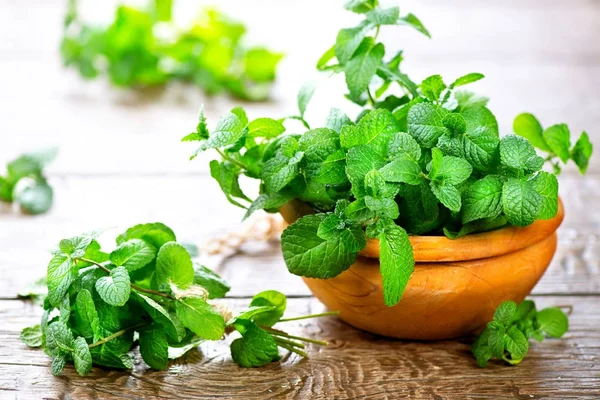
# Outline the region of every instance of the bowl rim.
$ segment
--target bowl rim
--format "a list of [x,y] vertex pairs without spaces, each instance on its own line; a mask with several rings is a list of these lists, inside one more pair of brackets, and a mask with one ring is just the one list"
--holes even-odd
[[[457,239],[450,239],[444,236],[410,236],[409,239],[413,248],[415,262],[447,262],[475,260],[499,256],[518,251],[538,243],[554,233],[561,224],[564,218],[564,206],[559,196],[557,213],[553,218],[545,220],[536,220],[533,224],[522,228],[511,226],[481,233],[469,234]],[[308,204],[293,199],[280,208],[280,213],[287,224],[291,224],[301,217],[315,212]],[[378,239],[368,239],[366,246],[358,255],[370,258],[379,258],[380,244]]]

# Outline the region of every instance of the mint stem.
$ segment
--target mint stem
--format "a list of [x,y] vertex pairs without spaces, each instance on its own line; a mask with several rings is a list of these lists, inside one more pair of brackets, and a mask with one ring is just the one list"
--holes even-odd
[[142,323],[124,329],[116,332],[113,334],[96,342],[89,345],[88,346],[90,349],[104,344],[109,341],[118,337],[126,333],[130,330],[144,326],[149,325],[146,323]]
[[245,165],[238,161],[232,158],[227,155],[220,149],[216,148],[216,151],[226,160],[236,165],[245,170],[249,169],[245,166]]
[[277,343],[278,346],[286,349],[291,352],[298,354],[305,358],[308,358],[308,354],[300,350],[287,345],[283,343]]
[[295,317],[285,318],[280,319],[278,322],[284,322],[300,320],[328,316],[340,315],[338,311],[330,311],[328,312],[324,312],[324,313],[308,315]]
[[287,333],[273,328],[262,326],[260,327],[264,330],[265,330],[273,335],[278,336],[284,337],[289,339],[293,339],[309,343],[325,346],[329,345],[328,344],[327,342],[314,339],[300,337],[298,336],[290,335]]
[[284,343],[288,345],[293,347],[297,347],[303,349],[305,348],[304,344],[292,341],[284,338],[278,337],[274,337],[274,340],[278,343]]

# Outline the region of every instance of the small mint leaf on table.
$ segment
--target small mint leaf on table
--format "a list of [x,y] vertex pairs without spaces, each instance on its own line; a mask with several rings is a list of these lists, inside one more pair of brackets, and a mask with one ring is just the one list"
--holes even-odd
[[51,370],[52,374],[56,376],[60,375],[64,368],[66,364],[67,360],[67,354],[63,353],[56,355],[52,362],[51,366]]
[[115,306],[123,306],[129,300],[130,292],[131,291],[129,273],[125,267],[117,267],[111,271],[109,276],[102,277],[97,281],[95,286],[98,293],[102,299],[108,304]]
[[542,310],[537,313],[536,318],[539,330],[543,332],[548,336],[555,338],[561,338],[568,330],[569,326],[568,319],[564,312],[558,308],[554,307],[550,307]]
[[127,241],[134,239],[141,239],[158,249],[164,244],[171,241],[176,241],[176,237],[173,231],[165,225],[161,223],[148,223],[136,225],[130,228],[124,233],[118,236],[116,240],[118,245],[120,245]]
[[234,340],[231,344],[231,354],[234,361],[242,367],[258,367],[263,366],[280,359],[277,343],[273,337],[258,327],[254,322],[242,319],[235,322],[234,328],[243,335],[242,337]]
[[268,311],[260,313],[254,316],[253,321],[258,325],[271,327],[281,319],[286,309],[287,303],[287,299],[285,295],[275,290],[267,290],[269,291],[264,291],[253,296],[250,307],[272,307],[272,309]]
[[42,346],[42,331],[39,324],[33,326],[24,328],[20,334],[20,340],[28,346],[32,348],[37,348]]

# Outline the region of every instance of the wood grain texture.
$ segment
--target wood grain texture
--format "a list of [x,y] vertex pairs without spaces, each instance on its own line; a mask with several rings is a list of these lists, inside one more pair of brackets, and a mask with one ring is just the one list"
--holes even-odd
[[[0,398],[14,399],[101,398],[153,399],[161,398],[204,399],[213,398],[246,399],[387,399],[406,398],[429,399],[478,398],[528,398],[592,399],[600,395],[600,311],[597,306],[600,296],[534,298],[541,307],[552,305],[572,305],[571,329],[564,339],[535,343],[523,363],[515,368],[493,363],[486,369],[478,368],[469,352],[469,340],[419,343],[389,340],[352,328],[335,318],[322,319],[316,322],[292,323],[288,327],[291,332],[327,340],[331,345],[321,348],[309,347],[309,360],[300,360],[294,356],[284,355],[282,363],[254,369],[241,369],[231,362],[227,342],[207,342],[183,359],[171,363],[167,371],[157,372],[147,369],[137,354],[134,371],[121,372],[95,368],[87,378],[78,377],[70,365],[61,377],[53,377],[49,371],[49,359],[42,351],[28,349],[18,341],[18,332],[22,327],[38,322],[40,309],[18,301],[0,301],[0,313],[3,322],[0,335]],[[288,308],[290,315],[321,311],[322,307],[314,298],[291,299]],[[234,309],[248,304],[248,299],[228,300]]]

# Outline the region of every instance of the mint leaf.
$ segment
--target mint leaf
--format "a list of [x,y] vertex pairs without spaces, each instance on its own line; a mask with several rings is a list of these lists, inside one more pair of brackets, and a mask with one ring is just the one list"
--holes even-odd
[[285,229],[282,235],[282,246],[283,256],[289,271],[294,274],[309,277],[326,279],[337,275],[349,268],[356,258],[356,253],[348,253],[342,244],[341,238],[330,240],[325,240],[318,236],[317,232],[322,221],[327,217],[323,214],[304,216]]
[[242,367],[258,367],[263,366],[280,359],[277,345],[273,337],[268,334],[251,321],[245,320],[237,320],[234,326],[243,336],[235,340],[231,344],[231,354],[234,361]]
[[536,218],[539,214],[542,207],[542,197],[535,190],[533,186],[530,182],[512,178],[503,184],[502,196],[503,210],[509,223],[516,226],[521,227],[527,226],[534,222]]
[[98,279],[95,286],[98,293],[102,299],[107,303],[114,306],[123,306],[128,301],[130,293],[130,280],[128,272],[125,267],[118,267],[110,271],[110,275]]
[[441,93],[447,88],[440,75],[434,75],[429,77],[422,81],[421,85],[421,89],[423,96],[436,103],[440,100]]
[[544,332],[548,336],[556,338],[562,337],[568,330],[569,325],[567,316],[565,315],[563,311],[555,307],[551,307],[542,310],[537,313],[536,318],[539,330]]
[[127,241],[134,239],[141,239],[158,249],[164,244],[171,241],[176,241],[176,237],[173,231],[165,225],[161,223],[148,223],[146,224],[140,224],[130,228],[124,233],[118,236],[116,240],[118,245],[120,245]]
[[476,359],[478,366],[482,368],[486,366],[488,361],[493,357],[491,350],[488,344],[489,336],[491,331],[486,327],[482,332],[477,338],[472,345],[471,350]]
[[504,357],[504,350],[505,346],[504,344],[505,328],[503,324],[497,321],[493,321],[488,323],[487,327],[489,330],[488,342],[488,346],[490,350],[493,357],[500,358]]
[[68,255],[61,254],[54,255],[49,264],[47,270],[48,294],[48,300],[54,307],[58,306],[67,292],[71,284],[75,280],[76,274],[74,268],[74,264],[72,260]]
[[117,266],[123,266],[129,271],[134,271],[143,267],[152,261],[153,261],[156,256],[156,249],[141,239],[133,239],[119,245],[110,255],[110,261]]
[[513,130],[516,134],[525,138],[534,146],[539,149],[548,152],[552,151],[544,139],[543,134],[543,128],[537,119],[531,113],[522,113],[516,117],[513,123]]
[[495,311],[493,320],[501,324],[505,327],[508,328],[512,321],[514,317],[517,310],[517,304],[513,301],[505,301],[499,305]]
[[162,370],[166,368],[168,364],[168,347],[167,336],[161,326],[153,324],[149,327],[141,330],[139,336],[140,353],[144,361],[154,370]]
[[339,62],[343,65],[349,61],[358,49],[366,35],[373,27],[369,22],[365,21],[355,28],[348,28],[340,30],[337,36],[335,46],[335,54]]
[[449,130],[451,136],[457,136],[461,135],[465,133],[467,129],[465,118],[461,114],[455,113],[451,113],[446,115],[443,121],[444,126]]
[[534,189],[541,197],[542,201],[539,213],[536,218],[541,219],[550,219],[557,215],[558,207],[558,181],[555,175],[549,173],[544,171],[541,171],[530,181]]
[[372,79],[381,65],[385,52],[384,46],[380,43],[374,44],[372,38],[365,38],[352,56],[346,63],[344,70],[346,78],[346,82],[349,90],[352,97],[358,97],[367,90]]
[[431,38],[431,34],[429,32],[424,26],[420,20],[414,15],[410,13],[405,16],[400,18],[398,22],[401,24],[409,25],[415,29],[419,32],[430,38]]
[[528,172],[528,173],[537,171],[543,166],[543,159],[537,155],[532,145],[526,140],[518,136],[513,135],[509,135],[502,138],[500,142],[500,155],[501,163],[510,169],[521,173]]
[[234,144],[241,138],[246,124],[245,125],[235,113],[231,112],[224,116],[218,121],[217,125],[206,142],[204,143],[203,148],[207,149],[210,148],[219,148]]
[[361,145],[366,145],[370,147],[383,157],[388,154],[388,147],[390,142],[396,133],[400,131],[400,128],[392,113],[384,109],[378,109],[370,112],[363,117],[357,126],[344,126],[340,135],[340,143],[343,148],[348,149]]
[[466,224],[472,221],[484,218],[494,218],[500,215],[502,211],[502,195],[503,181],[498,177],[493,175],[489,175],[469,185],[462,196],[462,223]]
[[375,8],[378,4],[378,0],[349,0],[344,3],[344,8],[350,11],[357,13],[365,13]]
[[80,334],[86,338],[91,338],[98,333],[99,322],[100,323],[97,311],[91,293],[86,289],[82,289],[77,295],[74,307],[75,311],[74,317],[75,319],[75,325]]
[[81,376],[85,376],[91,371],[92,365],[92,357],[86,341],[83,337],[78,337],[74,342],[74,350],[72,354],[74,363],[77,373]]
[[200,337],[209,340],[217,340],[221,338],[224,333],[225,327],[225,322],[222,316],[217,312],[204,300],[200,298],[183,298],[175,303],[176,316],[180,319],[184,326]]
[[563,163],[566,163],[570,157],[570,132],[568,126],[565,124],[556,124],[546,129],[543,133],[543,137],[546,143],[553,153],[559,157]]
[[505,346],[507,351],[511,354],[512,363],[520,362],[526,355],[529,349],[529,344],[527,339],[523,333],[515,326],[511,326],[507,331],[504,337]]
[[243,193],[239,185],[239,179],[240,169],[235,165],[227,161],[221,162],[214,160],[209,163],[211,176],[213,178],[218,182],[221,189],[230,203],[241,208],[246,208],[238,202],[233,197],[250,201],[248,197]]
[[379,237],[380,243],[380,268],[383,280],[384,296],[384,301],[387,306],[393,306],[399,302],[411,276],[414,269],[414,259],[411,245],[405,230],[392,223],[386,225]]
[[33,326],[24,328],[20,334],[20,340],[28,346],[32,348],[42,347],[42,331],[39,324]]
[[485,107],[490,99],[474,93],[469,91],[460,90],[453,92],[454,96],[458,103],[457,111],[461,112],[471,108]]
[[326,120],[325,126],[330,129],[338,133],[342,132],[341,131],[343,126],[348,125],[354,125],[353,123],[344,112],[337,108],[332,108],[329,113]]
[[156,267],[155,278],[160,288],[168,289],[171,283],[183,290],[192,284],[194,280],[194,273],[193,264],[189,254],[183,246],[174,242],[168,242],[161,247],[158,253],[156,261]]
[[54,358],[52,362],[51,369],[52,374],[56,376],[60,375],[66,364],[67,359],[66,361],[67,355],[65,354],[59,354]]
[[367,20],[371,22],[375,25],[394,25],[398,22],[399,16],[399,7],[381,8],[377,7],[371,11],[367,12],[366,15]]
[[431,190],[437,199],[446,207],[450,210],[454,212],[459,212],[461,208],[461,195],[459,190],[454,186],[448,183],[442,182],[431,182],[430,185]]
[[229,284],[224,279],[208,268],[199,264],[194,264],[194,284],[204,287],[209,293],[209,299],[219,298],[223,298],[230,289]]
[[356,197],[362,197],[364,194],[364,181],[366,176],[370,171],[382,168],[385,164],[384,159],[377,152],[367,145],[359,145],[350,149],[347,154],[346,165],[346,173],[352,185],[352,189]]
[[412,136],[407,133],[403,132],[395,132],[392,136],[388,144],[388,158],[394,158],[406,156],[417,162],[421,159],[421,149],[418,143]]
[[289,158],[280,154],[266,162],[263,169],[263,179],[268,190],[272,192],[277,192],[281,190],[291,182],[298,174],[300,163],[304,157],[304,152],[300,151]]
[[450,86],[450,88],[453,88],[465,85],[471,83],[475,82],[484,78],[484,75],[480,73],[470,73],[456,79]]
[[53,201],[53,190],[46,182],[37,182],[32,186],[27,187],[17,194],[15,200],[19,205],[22,212],[26,214],[35,215],[41,214],[46,212],[51,208]]
[[470,164],[462,158],[450,156],[443,156],[438,167],[432,169],[430,173],[430,177],[435,180],[440,180],[451,185],[458,185],[465,181],[472,173],[472,168]]
[[406,183],[412,185],[418,185],[425,180],[419,164],[412,159],[408,158],[397,158],[383,167],[379,171],[385,180],[389,182],[395,182]]
[[174,341],[181,341],[186,334],[185,329],[179,320],[162,306],[151,298],[139,292],[134,292],[141,301],[140,304],[152,319],[157,323],[161,325],[167,335]]
[[591,142],[587,133],[583,132],[571,150],[570,156],[573,160],[577,166],[581,174],[585,174],[589,163],[589,160],[592,154],[593,146]]
[[275,290],[267,290],[254,295],[250,303],[250,307],[261,307],[268,306],[273,308],[270,311],[261,313],[254,316],[253,321],[258,325],[271,327],[280,320],[286,310],[287,300],[285,295]]
[[270,118],[258,118],[249,123],[248,128],[248,136],[254,138],[258,137],[269,138],[273,138],[278,136],[285,132],[285,128],[281,122],[274,120]]
[[305,112],[308,104],[312,98],[314,94],[315,90],[315,86],[309,83],[303,85],[298,93],[297,102],[298,107],[301,117],[304,118]]
[[443,123],[443,121],[448,112],[444,109],[438,106],[428,103],[415,104],[409,111],[408,116],[408,129],[410,134],[414,137],[421,147],[428,148],[434,147],[441,136],[449,132]]

